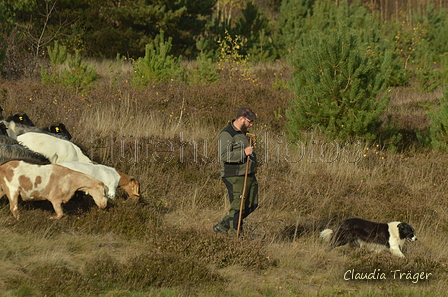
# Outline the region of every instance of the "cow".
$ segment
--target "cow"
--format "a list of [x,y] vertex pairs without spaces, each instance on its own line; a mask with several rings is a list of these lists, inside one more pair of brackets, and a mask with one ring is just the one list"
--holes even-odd
[[0,122],[0,123],[9,129],[8,134],[11,137],[16,137],[19,135],[29,132],[44,133],[63,139],[67,140],[71,140],[72,136],[67,129],[64,124],[60,122],[51,124],[47,127],[38,127],[15,122],[16,121],[8,121],[4,120]]
[[6,123],[0,122],[0,135],[8,136],[7,129],[8,129],[6,125],[4,124]]
[[4,135],[1,135],[0,133],[0,144],[6,144],[8,145],[19,144],[17,140],[8,136]]
[[62,139],[43,133],[30,132],[17,136],[17,141],[24,146],[31,150],[41,154],[50,160],[51,163],[54,164],[61,163],[65,161],[74,161],[86,163],[93,163],[82,151],[80,148],[73,143],[67,140]]
[[120,180],[120,176],[114,168],[100,164],[92,164],[84,163],[73,161],[66,161],[57,164],[63,166],[76,171],[81,172],[96,178],[104,183],[108,187],[109,191],[107,196],[111,199],[115,199],[116,189]]
[[140,185],[138,181],[134,178],[122,172],[116,170],[115,168],[100,164],[93,164],[83,163],[72,161],[66,161],[58,164],[76,171],[82,172],[96,178],[101,181],[109,188],[108,197],[115,200],[116,191],[117,187],[122,188],[129,196],[130,200],[138,201],[140,194]]
[[127,175],[127,174],[117,170],[117,171],[120,176],[118,187],[122,188],[129,196],[130,199],[137,202],[140,198],[140,184],[134,177]]
[[7,118],[6,121],[10,122],[13,121],[13,122],[18,123],[29,126],[34,126],[34,124],[26,113],[22,112],[17,112]]
[[72,140],[72,136],[67,129],[63,123],[59,122],[60,123],[55,123],[51,124],[46,128],[41,128],[43,132],[48,132],[57,135],[59,135],[68,140]]
[[[17,143],[9,144],[0,142],[0,164],[10,159],[25,159],[39,163],[50,164],[50,161],[44,156],[39,153],[32,151],[25,147]],[[1,136],[0,139],[1,141]]]
[[0,165],[0,197],[6,195],[10,203],[10,210],[14,217],[19,220],[18,202],[19,196],[25,201],[34,201],[47,200],[51,202],[55,211],[56,215],[51,217],[51,219],[60,219],[63,215],[62,203],[66,203],[72,198],[76,191],[82,191],[91,196],[100,209],[104,209],[107,205],[107,199],[106,194],[108,190],[104,183],[90,176],[56,164],[47,164],[43,165],[29,162],[22,160],[11,160]]

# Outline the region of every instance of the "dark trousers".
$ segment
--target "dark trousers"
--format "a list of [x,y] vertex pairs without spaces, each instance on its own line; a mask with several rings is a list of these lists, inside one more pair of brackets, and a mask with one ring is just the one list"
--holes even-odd
[[[244,185],[244,176],[238,176],[236,177],[223,177],[222,179],[227,188],[229,196],[230,204],[230,209],[228,214],[224,217],[220,223],[220,225],[231,232],[237,231],[240,211],[241,197],[243,191]],[[247,178],[246,191],[245,191],[243,208],[242,219],[244,219],[258,207],[258,183],[255,175],[249,175]],[[241,225],[242,227],[242,220]]]

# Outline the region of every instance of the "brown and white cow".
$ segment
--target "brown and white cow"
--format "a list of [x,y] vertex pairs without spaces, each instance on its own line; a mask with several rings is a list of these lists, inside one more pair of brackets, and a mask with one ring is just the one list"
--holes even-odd
[[62,203],[68,202],[73,196],[76,191],[82,191],[92,196],[96,204],[100,208],[105,208],[107,204],[106,194],[108,190],[104,183],[86,174],[55,164],[49,164],[43,165],[31,163],[21,160],[13,160],[3,163],[0,167],[0,197],[7,194],[10,204],[10,210],[16,219],[19,220],[18,203],[18,199],[19,195],[23,200],[35,201],[42,200],[47,200],[51,202],[56,213],[56,215],[50,218],[59,219],[63,216]]
[[138,201],[140,196],[140,184],[135,178],[128,175],[124,173],[119,171],[112,167],[96,163],[95,164],[91,164],[73,161],[66,161],[57,164],[86,174],[87,174],[103,182],[109,189],[108,194],[108,198],[115,199],[116,189],[117,187],[121,187],[129,196],[130,200]]
[[120,179],[118,185],[118,187],[122,188],[129,196],[130,199],[137,202],[140,198],[140,184],[135,178],[117,170],[118,174],[120,175]]

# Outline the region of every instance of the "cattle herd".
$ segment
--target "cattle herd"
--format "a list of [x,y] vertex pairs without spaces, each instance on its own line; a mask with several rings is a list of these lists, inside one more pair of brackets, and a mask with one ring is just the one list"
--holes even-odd
[[19,220],[18,203],[19,197],[23,200],[47,200],[51,202],[56,214],[53,218],[60,219],[63,215],[62,204],[68,202],[78,190],[92,196],[98,208],[106,208],[108,199],[114,199],[117,187],[122,188],[129,196],[131,200],[138,201],[140,196],[140,184],[135,178],[106,165],[95,163],[87,157],[79,147],[71,141],[72,137],[63,123],[52,124],[47,127],[36,127],[27,114],[18,111],[4,119],[3,110],[0,106],[0,198],[6,195],[9,200],[11,213]]

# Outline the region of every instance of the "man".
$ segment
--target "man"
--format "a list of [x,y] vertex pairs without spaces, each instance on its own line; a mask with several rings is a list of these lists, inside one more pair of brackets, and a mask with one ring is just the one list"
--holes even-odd
[[[243,210],[241,218],[240,233],[242,230],[242,220],[255,210],[258,206],[258,183],[255,175],[257,167],[256,159],[256,155],[251,144],[250,138],[247,134],[248,130],[256,119],[255,113],[250,109],[245,107],[239,109],[235,120],[233,120],[223,129],[219,135],[219,151],[221,167],[221,176],[223,181],[227,188],[230,202],[230,209],[228,214],[216,225],[213,228],[216,233],[227,233],[232,236],[237,236],[238,224],[240,213],[241,198],[244,186],[246,189],[244,196],[244,201]],[[245,186],[245,180],[247,162],[249,161],[246,184]]]

